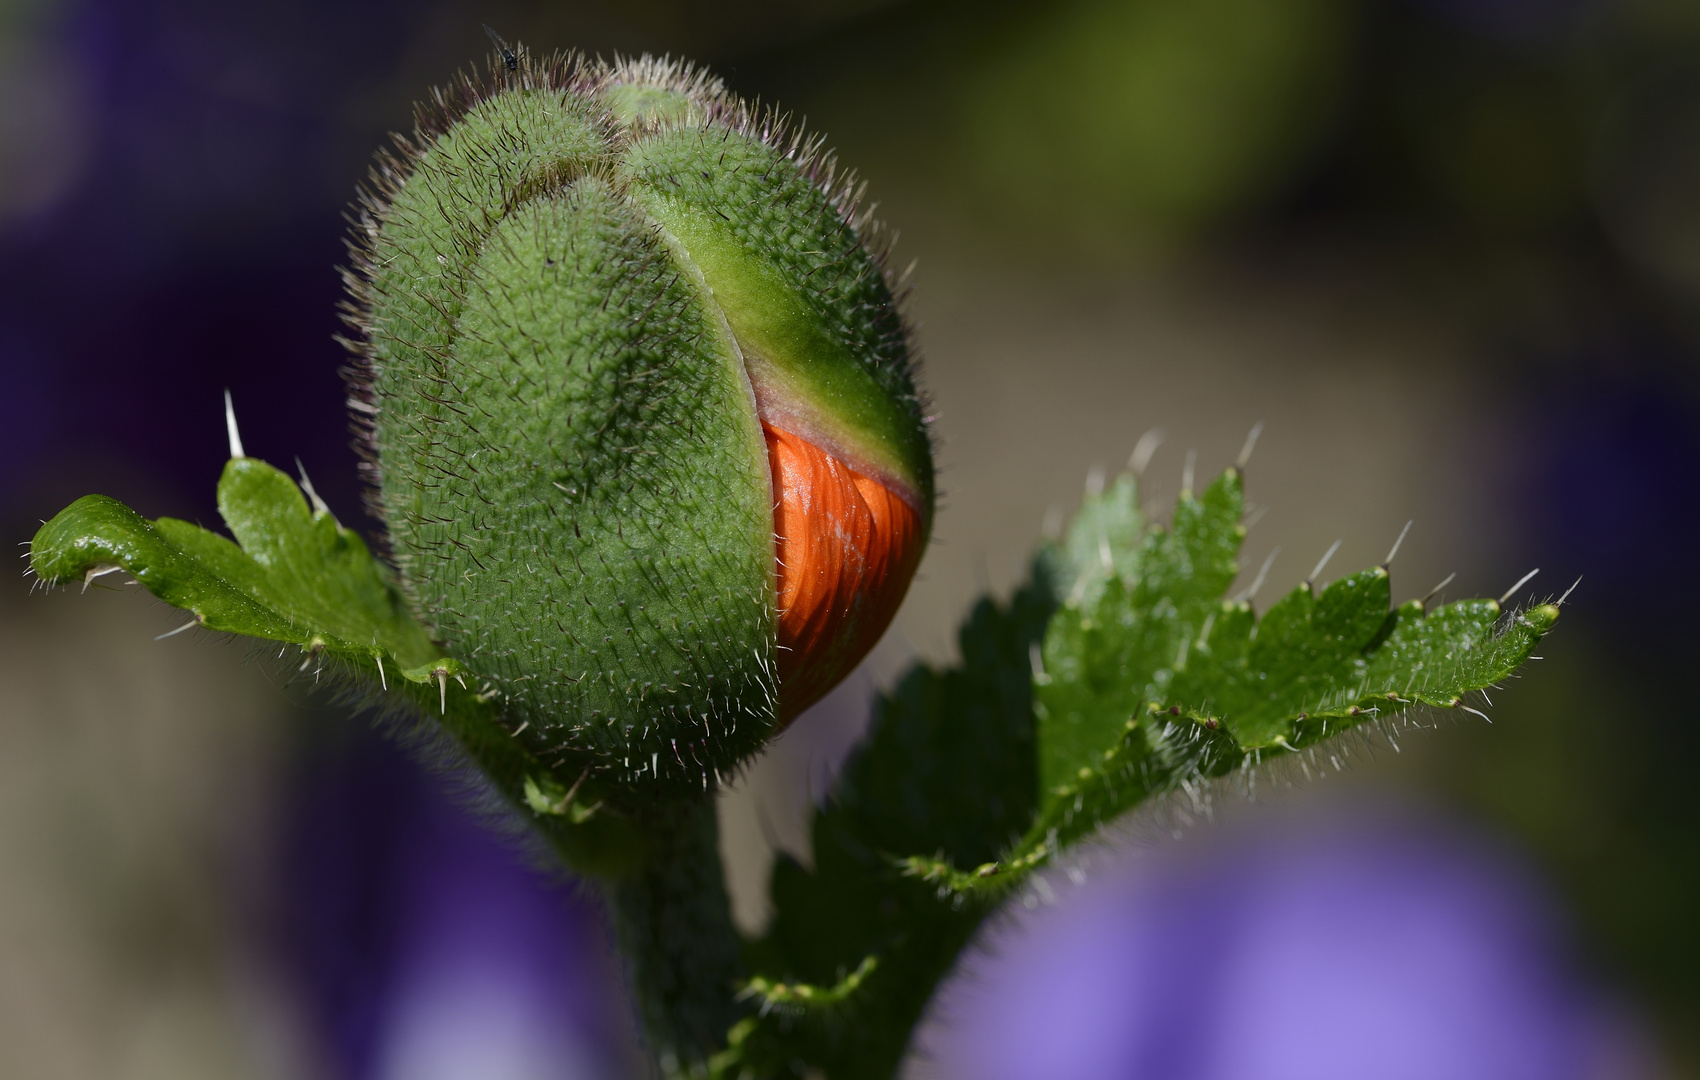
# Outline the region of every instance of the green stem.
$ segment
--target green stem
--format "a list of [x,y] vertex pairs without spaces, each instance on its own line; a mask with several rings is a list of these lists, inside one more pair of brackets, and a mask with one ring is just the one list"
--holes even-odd
[[648,847],[642,869],[609,883],[608,890],[617,939],[629,965],[630,977],[651,1046],[666,1073],[692,1075],[702,1072],[710,1055],[725,1045],[726,1033],[742,1012],[733,995],[743,976],[739,935],[733,926],[718,847],[718,826],[712,798],[686,803],[667,803],[645,813],[638,824]]

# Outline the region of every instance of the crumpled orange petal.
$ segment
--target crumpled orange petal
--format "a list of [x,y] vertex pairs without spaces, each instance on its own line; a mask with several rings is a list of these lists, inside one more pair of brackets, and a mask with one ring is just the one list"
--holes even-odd
[[778,566],[778,658],[781,724],[788,723],[845,677],[876,643],[894,617],[920,559],[925,535],[921,515],[894,491],[804,439],[763,422],[775,491],[775,531]]

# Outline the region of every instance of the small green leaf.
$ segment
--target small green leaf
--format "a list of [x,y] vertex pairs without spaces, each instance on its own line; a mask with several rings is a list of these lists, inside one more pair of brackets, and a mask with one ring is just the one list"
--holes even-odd
[[120,566],[157,597],[192,614],[206,628],[296,644],[311,652],[328,652],[371,664],[392,658],[396,671],[421,670],[428,679],[443,662],[442,654],[408,612],[404,600],[356,533],[341,526],[327,510],[311,511],[299,488],[285,474],[255,458],[233,458],[227,463],[218,487],[218,505],[237,542],[183,521],[165,517],[151,523],[110,497],[93,495],[77,500],[40,529],[31,545],[32,564],[39,577],[48,582],[80,579]]
[[[438,721],[511,801],[537,809],[533,797],[549,809],[538,811],[537,824],[569,863],[588,873],[618,876],[636,865],[642,846],[627,818],[601,809],[595,781],[567,788],[557,773],[575,776],[588,764],[566,755],[550,769],[519,745],[500,699],[461,662],[445,655],[412,617],[400,592],[357,534],[339,525],[326,508],[310,509],[300,489],[285,474],[256,459],[241,457],[228,461],[218,488],[218,506],[236,542],[187,522],[169,518],[148,521],[113,498],[92,494],[76,501],[38,530],[29,551],[35,573],[49,583],[90,579],[115,568],[126,570],[155,596],[192,614],[204,628],[295,644],[313,656],[336,656]],[[450,695],[451,680],[463,687]]]

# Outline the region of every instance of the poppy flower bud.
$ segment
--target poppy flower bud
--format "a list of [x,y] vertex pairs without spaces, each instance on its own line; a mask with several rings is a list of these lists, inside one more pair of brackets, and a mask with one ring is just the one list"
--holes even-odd
[[397,154],[381,157],[356,223],[349,318],[357,332],[350,401],[404,591],[431,635],[504,701],[503,726],[550,762],[582,758],[610,778],[697,787],[741,759],[845,676],[888,627],[924,549],[934,503],[932,462],[910,345],[875,225],[859,205],[860,188],[820,148],[686,64],[524,58],[438,92]]

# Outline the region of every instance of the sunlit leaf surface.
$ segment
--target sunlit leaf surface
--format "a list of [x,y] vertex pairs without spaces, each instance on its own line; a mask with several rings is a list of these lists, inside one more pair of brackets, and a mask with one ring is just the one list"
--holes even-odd
[[836,1078],[890,1076],[932,992],[996,902],[1073,844],[1152,798],[1300,751],[1361,724],[1418,706],[1452,708],[1515,671],[1558,616],[1553,604],[1507,613],[1493,600],[1466,600],[1426,612],[1419,601],[1391,607],[1388,569],[1377,567],[1344,577],[1318,591],[1306,582],[1258,616],[1248,602],[1224,597],[1239,571],[1243,486],[1231,469],[1200,493],[1184,492],[1167,527],[1142,521],[1135,478],[1126,474],[1086,501],[1064,537],[1036,560],[1034,580],[1006,606],[983,600],[961,632],[963,663],[945,670],[918,665],[879,703],[873,727],[813,825],[814,867],[781,856],[771,885],[777,917],[751,951],[759,976],[746,988],[760,1015],[740,1026],[717,1064],[724,1076],[775,1074],[795,1060],[815,1063]]

